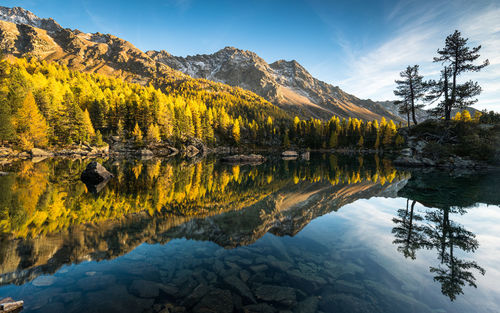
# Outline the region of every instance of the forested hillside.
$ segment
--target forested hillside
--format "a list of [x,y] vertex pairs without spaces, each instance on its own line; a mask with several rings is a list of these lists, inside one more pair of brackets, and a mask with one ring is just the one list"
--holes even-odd
[[0,119],[0,141],[14,144],[25,151],[34,147],[61,146],[84,142],[90,142],[101,146],[105,138],[114,135],[133,141],[138,147],[163,141],[172,144],[198,139],[210,146],[217,144],[287,147],[291,145],[314,148],[332,148],[341,147],[376,148],[402,143],[396,137],[396,126],[392,121],[366,122],[356,119],[341,119],[334,117],[329,121],[292,119],[287,113],[258,96],[242,89],[204,80],[171,80],[167,78],[157,79],[147,86],[127,82],[118,78],[69,70],[66,66],[44,61],[11,58],[0,61],[0,90],[1,94]]
[[99,144],[103,135],[118,135],[125,138],[133,137],[139,146],[147,140],[154,141],[168,140],[173,142],[190,138],[197,138],[211,145],[217,141],[238,143],[242,135],[255,140],[260,135],[266,137],[266,133],[278,133],[279,127],[284,127],[291,119],[286,113],[256,95],[240,89],[227,89],[221,84],[212,84],[208,90],[202,86],[203,81],[195,81],[189,80],[172,84],[165,81],[161,83],[167,94],[150,85],[146,86],[126,82],[120,79],[96,74],[82,73],[54,63],[40,62],[33,58],[29,61],[25,59],[2,60],[0,64],[1,85],[0,140],[19,144],[24,150],[34,146],[43,147],[50,145],[65,145],[87,141],[93,141]]

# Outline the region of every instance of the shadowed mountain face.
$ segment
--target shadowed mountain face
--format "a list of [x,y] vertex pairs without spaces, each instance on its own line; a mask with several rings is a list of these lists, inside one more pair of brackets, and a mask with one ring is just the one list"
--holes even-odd
[[[43,19],[26,10],[18,7],[14,8],[0,7],[0,49],[8,55],[19,57],[30,56],[67,65],[71,69],[119,77],[145,85],[151,82],[160,85],[166,80],[169,84],[199,78],[226,84],[225,89],[232,90],[230,86],[239,87],[254,92],[265,99],[296,115],[328,119],[333,115],[344,117],[353,117],[369,120],[384,117],[395,120],[400,119],[380,105],[370,100],[362,100],[344,92],[339,88],[320,81],[312,76],[297,61],[286,61],[282,60],[268,64],[253,52],[227,47],[211,55],[202,55],[183,57],[175,57],[164,51],[151,51],[144,53],[129,42],[109,34],[96,33],[92,34],[61,27],[58,23],[51,19]],[[218,89],[222,87],[205,80],[198,81],[208,90],[212,87]]]
[[379,119],[383,116],[390,119],[399,120],[398,116],[390,112],[379,104],[370,100],[363,100],[342,91],[339,87],[330,85],[315,78],[302,66],[294,60],[290,61],[280,60],[269,64],[253,52],[241,50],[231,47],[227,47],[211,55],[199,55],[183,57],[173,56],[165,51],[148,51],[147,54],[153,59],[193,77],[209,79],[250,90],[286,110],[291,111],[301,116],[327,119],[334,115],[342,117],[354,117],[368,120]]
[[[303,164],[285,161],[256,167],[244,166],[227,167],[211,162],[192,164],[182,162],[174,164],[155,162],[116,163],[112,167],[116,177],[97,195],[87,192],[84,185],[75,178],[84,165],[77,161],[54,161],[33,165],[26,162],[16,165],[17,173],[1,178],[0,185],[8,191],[0,199],[1,204],[16,203],[27,211],[14,207],[2,215],[12,217],[2,222],[3,233],[0,254],[0,284],[23,284],[43,274],[56,272],[61,266],[89,260],[113,259],[131,251],[143,243],[168,243],[171,239],[184,238],[213,242],[226,248],[252,244],[268,232],[280,236],[294,236],[315,218],[338,209],[351,202],[376,196],[393,197],[406,181],[407,176],[392,169],[386,162],[383,168],[372,160],[365,160],[363,168],[356,164],[340,162],[334,157],[327,162]],[[18,188],[19,184],[30,185],[35,199],[26,199]],[[61,197],[67,198],[59,203]]]

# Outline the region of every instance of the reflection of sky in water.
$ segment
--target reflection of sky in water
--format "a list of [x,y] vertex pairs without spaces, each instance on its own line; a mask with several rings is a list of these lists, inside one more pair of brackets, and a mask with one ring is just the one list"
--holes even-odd
[[[160,282],[159,272],[166,271],[177,273],[184,271],[188,277],[201,268],[212,270],[205,260],[220,260],[224,262],[230,257],[254,259],[271,255],[278,256],[285,251],[289,254],[291,264],[307,263],[300,257],[310,254],[319,259],[317,264],[335,263],[345,273],[354,268],[359,270],[341,278],[359,286],[366,286],[367,282],[379,284],[386,294],[393,293],[393,297],[410,297],[427,306],[435,312],[500,312],[500,274],[496,257],[500,254],[500,234],[499,230],[500,212],[499,207],[481,205],[469,209],[465,215],[453,214],[450,218],[475,234],[480,246],[476,253],[462,254],[460,258],[471,258],[487,270],[484,277],[475,272],[478,289],[466,286],[453,303],[441,293],[440,284],[433,281],[433,274],[429,272],[429,267],[438,265],[436,250],[418,250],[416,260],[405,259],[393,243],[394,235],[390,232],[394,226],[392,218],[396,216],[396,210],[406,207],[406,198],[372,198],[368,200],[359,200],[312,221],[295,237],[278,237],[268,233],[251,246],[232,249],[224,249],[211,242],[176,239],[164,244],[142,244],[130,253],[110,261],[89,262],[63,267],[54,275],[53,283],[48,286],[34,286],[33,282],[20,286],[7,286],[0,288],[0,295],[16,297],[27,301],[27,312],[31,312],[30,307],[34,301],[46,301],[42,307],[57,312],[57,294],[69,291],[80,293],[76,304],[82,310],[95,302],[107,304],[114,297],[112,305],[126,304],[125,299],[130,296],[130,284],[137,278]],[[104,284],[96,290],[86,291],[79,282],[89,276],[105,280],[112,277],[110,285]],[[316,296],[336,284],[330,281],[328,285],[317,291]],[[429,210],[418,203],[415,207],[420,213]],[[251,272],[250,268],[238,263],[240,267]],[[271,272],[270,277],[284,277]],[[272,284],[278,285],[284,282],[276,280]],[[365,291],[373,295],[373,290]],[[218,286],[223,278],[219,278]]]
[[[437,251],[421,249],[417,251],[417,256],[416,260],[406,259],[396,249],[396,245],[392,244],[394,237],[391,231],[394,226],[392,219],[395,215],[397,210],[406,207],[406,199],[400,198],[372,198],[368,200],[359,200],[343,207],[337,212],[333,212],[311,222],[298,236],[306,236],[322,241],[337,240],[339,249],[367,249],[366,253],[383,267],[391,271],[400,279],[417,288],[422,288],[422,293],[440,293],[439,283],[433,282],[432,275],[429,271],[429,265],[438,266]],[[500,308],[500,274],[498,257],[500,253],[500,208],[496,206],[479,205],[468,209],[466,215],[454,214],[450,218],[475,234],[479,244],[478,250],[474,253],[464,253],[457,249],[460,253],[460,257],[474,260],[487,271],[485,276],[475,273],[477,289],[468,286],[464,286],[464,295],[459,295],[451,306],[456,308],[461,305],[472,304],[478,312],[498,312]],[[429,209],[417,203],[415,209],[419,212],[424,212]],[[450,301],[442,295],[444,304]]]

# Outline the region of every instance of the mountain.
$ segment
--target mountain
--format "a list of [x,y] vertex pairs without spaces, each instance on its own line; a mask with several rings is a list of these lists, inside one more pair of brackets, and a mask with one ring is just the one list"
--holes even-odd
[[175,57],[164,51],[150,51],[146,54],[129,42],[110,34],[88,33],[61,27],[55,20],[41,18],[22,8],[9,8],[0,6],[0,48],[4,53],[18,57],[33,56],[43,60],[54,61],[66,65],[71,69],[114,76],[145,85],[160,79],[167,79],[169,83],[188,81],[194,78],[206,78],[200,82],[207,89],[221,89],[220,85],[211,84],[210,80],[226,84],[223,89],[231,91],[230,86],[236,86],[252,91],[289,112],[304,117],[313,117],[328,119],[334,114],[343,117],[355,117],[369,120],[383,117],[398,120],[397,116],[389,112],[382,106],[370,100],[363,100],[344,92],[339,88],[320,81],[312,76],[296,61],[279,61],[269,64],[253,52],[227,47],[211,55],[202,55],[183,57]]
[[90,34],[61,27],[58,23],[51,19],[43,19],[24,9],[18,7],[12,8],[0,7],[0,48],[4,53],[18,57],[29,55],[48,61],[56,61],[67,66],[72,69],[88,72],[92,72],[124,78],[134,82],[145,84],[153,77],[189,78],[187,76],[151,59],[144,53],[130,43],[113,35],[96,33]]
[[174,56],[165,51],[148,51],[147,53],[151,58],[172,68],[194,77],[216,81],[250,90],[286,110],[304,117],[311,117],[328,119],[333,115],[344,117],[354,117],[366,120],[379,119],[383,116],[390,119],[399,120],[400,118],[379,104],[373,101],[360,99],[343,91],[339,87],[328,84],[313,77],[304,67],[294,60],[290,61],[280,60],[270,64],[253,52],[237,49],[233,47],[227,47],[213,54],[189,56],[185,57]]

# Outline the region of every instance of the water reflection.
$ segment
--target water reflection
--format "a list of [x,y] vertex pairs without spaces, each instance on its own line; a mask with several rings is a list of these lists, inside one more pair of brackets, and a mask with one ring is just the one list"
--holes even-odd
[[89,190],[78,178],[88,161],[60,159],[37,163],[19,162],[8,169],[13,173],[0,179],[3,192],[0,199],[2,239],[0,249],[1,270],[0,283],[23,284],[42,274],[53,273],[63,265],[89,260],[111,259],[131,251],[144,242],[166,243],[174,238],[187,238],[212,241],[227,248],[251,244],[268,232],[278,235],[295,235],[314,218],[335,210],[350,202],[388,192],[408,177],[407,173],[396,171],[389,162],[376,157],[351,159],[332,155],[319,160],[308,162],[271,161],[259,166],[223,165],[211,159],[193,164],[182,160],[166,161],[156,160],[142,161],[138,160],[104,161],[104,165],[116,176],[99,190]]
[[[407,258],[415,259],[417,250],[422,249],[433,250],[437,252],[438,265],[429,267],[430,272],[434,275],[434,281],[441,283],[441,292],[453,301],[459,294],[463,294],[463,286],[468,285],[477,288],[475,272],[485,276],[485,269],[467,258],[471,258],[464,253],[473,253],[480,247],[475,234],[469,231],[462,225],[452,220],[455,215],[466,215],[468,206],[473,206],[476,202],[493,204],[498,205],[500,201],[497,193],[491,193],[492,188],[498,188],[498,173],[488,173],[480,175],[469,175],[453,176],[440,172],[431,172],[429,173],[412,173],[412,177],[407,184],[398,194],[408,197],[406,203],[406,208],[398,210],[397,215],[392,222],[397,225],[391,230],[395,237],[393,244],[397,244],[397,250]],[[414,209],[417,200],[428,207],[422,214]]]
[[[467,217],[480,217],[474,206],[477,202],[498,205],[499,196],[492,191],[500,185],[496,174],[453,177],[442,173],[405,172],[394,169],[389,162],[372,156],[349,158],[321,155],[308,162],[273,160],[258,166],[225,165],[211,159],[192,164],[181,160],[101,160],[115,176],[97,194],[78,180],[88,161],[73,160],[48,160],[39,163],[21,162],[0,170],[12,172],[1,178],[0,210],[2,214],[0,244],[0,295],[26,300],[26,312],[163,312],[273,312],[286,311],[307,312],[486,312],[498,309],[500,293],[495,287],[484,288],[483,265],[488,271],[487,277],[498,278],[491,263],[477,257],[487,244],[474,254],[482,239],[467,221]],[[478,285],[478,289],[465,289],[469,284]],[[494,295],[489,298],[484,296],[487,291]]]
[[425,246],[425,240],[423,232],[423,226],[416,224],[424,219],[421,216],[415,213],[414,209],[416,202],[414,199],[409,210],[409,205],[410,199],[407,199],[406,204],[406,209],[399,209],[397,213],[399,217],[393,218],[393,222],[397,225],[391,230],[396,239],[392,242],[398,245],[397,250],[403,254],[407,258],[416,259],[416,250],[417,250]]

